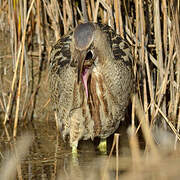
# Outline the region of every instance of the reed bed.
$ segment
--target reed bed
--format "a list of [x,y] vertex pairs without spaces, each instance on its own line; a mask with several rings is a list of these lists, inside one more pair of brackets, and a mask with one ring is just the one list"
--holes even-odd
[[[180,125],[180,0],[174,0],[167,1],[151,0],[144,1],[140,0],[86,0],[87,16],[90,21],[105,23],[111,26],[119,34],[124,38],[127,39],[132,47],[134,58],[134,74],[137,88],[135,94],[132,98],[132,107],[131,126],[129,131],[129,142],[132,153],[132,157],[131,161],[133,162],[132,170],[125,178],[135,178],[133,173],[137,172],[138,176],[143,180],[142,172],[149,168],[148,164],[159,162],[159,168],[162,162],[161,151],[156,144],[164,145],[163,137],[156,133],[161,131],[173,134],[173,140],[164,143],[172,144],[171,145],[174,152],[177,148],[180,137],[179,133]],[[1,120],[5,126],[9,122],[14,123],[13,134],[14,138],[17,134],[19,121],[25,123],[30,120],[41,118],[36,115],[36,109],[40,107],[46,111],[50,100],[46,97],[40,98],[39,97],[43,91],[46,95],[45,83],[47,79],[48,56],[52,45],[65,34],[74,29],[77,24],[86,20],[81,5],[81,1],[59,0],[0,0],[0,26],[1,34],[8,34],[9,40],[10,54],[3,53],[0,57],[0,113],[3,114]],[[144,152],[145,156],[141,157],[138,138],[137,134],[141,128],[145,141],[146,147]],[[8,69],[4,65],[8,61],[9,63]],[[119,165],[121,161],[116,161],[117,168]],[[142,162],[146,164],[147,166],[142,167]],[[149,157],[148,152],[152,152]],[[115,178],[118,179],[118,173]],[[150,156],[154,157],[151,160]]]

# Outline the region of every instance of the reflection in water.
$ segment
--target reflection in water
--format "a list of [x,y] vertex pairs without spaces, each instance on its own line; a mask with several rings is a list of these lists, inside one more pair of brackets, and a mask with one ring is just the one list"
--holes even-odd
[[[24,142],[20,142],[17,148],[22,154],[26,153],[26,156],[20,155],[21,163],[21,174],[23,179],[58,179],[56,178],[63,179],[100,179],[103,173],[107,172],[106,167],[107,156],[100,155],[95,149],[95,147],[92,142],[88,141],[83,141],[80,145],[80,149],[77,157],[72,156],[71,152],[71,148],[63,142],[56,131],[56,127],[54,123],[37,122],[33,124],[32,123],[25,127],[21,127],[19,124],[19,136],[17,140],[24,137]],[[12,128],[8,127],[9,139],[11,141],[8,141],[7,135],[3,126],[1,126],[1,130],[0,147],[3,158],[10,148],[12,152],[15,152],[15,149],[10,147],[15,144],[12,138],[11,129]],[[29,137],[25,136],[23,132],[27,132],[32,135],[30,136],[32,140],[30,147],[25,143]],[[29,147],[29,150],[26,148]]]
[[[118,168],[116,165],[116,161],[115,157],[109,159],[107,155],[101,155],[96,151],[92,142],[88,141],[83,141],[80,145],[80,149],[77,156],[72,156],[70,147],[63,142],[56,131],[56,127],[54,123],[44,122],[35,122],[25,126],[18,125],[18,133],[17,141],[12,139],[12,129],[9,125],[6,130],[1,124],[0,129],[0,155],[1,159],[0,170],[0,179],[15,179],[14,176],[18,179],[22,179],[35,180],[33,179],[53,180],[57,179],[67,180],[71,179],[76,180],[94,180],[99,179],[106,180],[121,179],[125,180],[150,179],[164,179],[167,175],[167,179],[179,179],[180,150],[166,153],[162,151],[160,156],[158,158],[150,153],[142,153],[139,162],[137,161],[133,163],[133,159],[129,156],[126,145],[124,143],[120,148],[121,152],[118,161]],[[120,143],[124,142],[128,142],[127,138],[123,137],[123,130],[121,136]],[[126,150],[122,151],[126,146]]]

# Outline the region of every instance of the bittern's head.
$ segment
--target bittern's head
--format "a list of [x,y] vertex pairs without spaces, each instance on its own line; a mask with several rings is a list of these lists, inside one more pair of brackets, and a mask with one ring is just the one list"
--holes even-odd
[[77,26],[74,32],[73,37],[73,46],[74,44],[73,50],[74,48],[72,60],[74,65],[76,66],[78,71],[78,75],[77,79],[78,83],[81,81],[83,82],[85,89],[87,97],[88,97],[88,88],[87,86],[88,78],[90,74],[93,67],[94,62],[96,59],[96,54],[94,51],[94,47],[93,43],[94,39],[94,34],[96,30],[95,25],[92,23],[88,22],[88,23],[81,24]]
[[94,25],[92,23],[88,22],[88,23],[78,25],[74,32],[74,38],[75,44],[75,48],[81,51],[86,50],[89,48],[93,40],[93,36],[95,29]]

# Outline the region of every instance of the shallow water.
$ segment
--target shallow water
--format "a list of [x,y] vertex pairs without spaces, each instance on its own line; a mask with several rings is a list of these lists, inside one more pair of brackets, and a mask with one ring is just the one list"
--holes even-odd
[[[25,132],[32,136],[32,142],[29,149],[28,153],[27,151],[21,162],[21,166],[22,172],[21,174],[23,179],[68,179],[73,177],[75,179],[100,179],[103,174],[107,172],[111,174],[111,178],[115,177],[115,172],[106,170],[105,169],[108,156],[100,154],[96,149],[92,141],[84,141],[80,143],[80,147],[77,156],[72,156],[71,152],[71,148],[68,146],[68,142],[66,143],[63,142],[57,133],[55,123],[51,122],[35,122],[21,127],[19,124],[18,130],[18,134],[17,141],[21,135],[22,137]],[[13,141],[11,128],[8,124],[7,130],[3,126],[1,126],[0,133],[0,141],[1,163],[2,166],[4,160],[5,160],[10,156],[10,152],[14,153],[14,149],[12,147]],[[7,135],[7,131],[9,133],[10,141],[8,140]],[[21,151],[23,151],[23,143],[21,146]]]

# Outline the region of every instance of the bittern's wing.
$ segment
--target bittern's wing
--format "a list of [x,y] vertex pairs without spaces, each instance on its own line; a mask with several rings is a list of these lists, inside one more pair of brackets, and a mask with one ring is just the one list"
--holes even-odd
[[117,119],[123,119],[124,114],[123,113],[125,110],[127,106],[129,97],[130,97],[133,87],[133,77],[132,64],[133,60],[132,51],[131,47],[128,42],[120,37],[120,35],[116,34],[114,30],[110,27],[107,25],[102,24],[98,24],[102,31],[107,34],[107,40],[108,40],[112,50],[114,56],[115,57],[111,59],[111,61],[113,65],[110,69],[103,70],[110,74],[114,74],[106,77],[105,81],[107,81],[106,83],[109,87],[109,91],[114,98],[121,110],[117,111],[118,113],[115,115]]
[[70,66],[71,57],[70,46],[72,39],[72,33],[70,33],[70,34],[61,38],[53,47],[50,54],[49,78],[51,95],[51,99],[53,103],[53,109],[57,112],[58,120],[60,124],[60,128],[64,131],[63,136],[64,136],[68,133],[69,123],[68,121],[69,111],[71,108],[73,92],[73,88],[74,80],[75,75],[74,74],[75,72],[72,66]]
[[104,32],[108,35],[109,39],[109,42],[111,45],[115,60],[119,60],[125,63],[127,67],[132,68],[133,59],[131,49],[131,47],[128,42],[124,39],[122,39],[120,35],[116,34],[114,30],[109,26],[104,24],[98,24],[102,30]]

